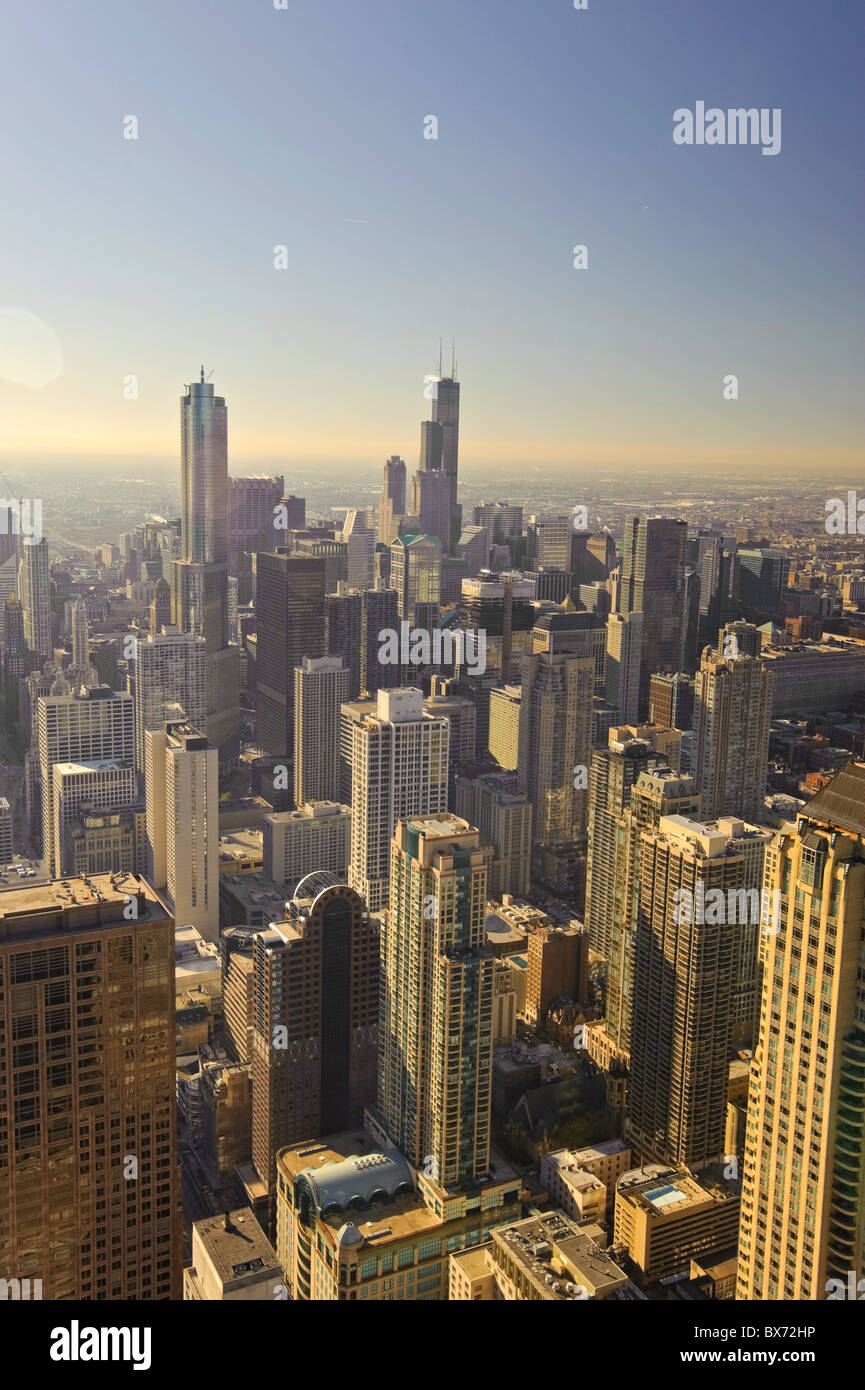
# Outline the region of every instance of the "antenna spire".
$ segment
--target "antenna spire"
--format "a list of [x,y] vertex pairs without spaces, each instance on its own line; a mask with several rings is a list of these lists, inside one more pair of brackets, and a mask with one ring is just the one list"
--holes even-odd
[[204,366],[202,363],[200,370],[200,382],[204,384],[205,377]]
[[442,372],[442,361],[443,341],[440,336],[440,349],[439,353],[438,374],[439,378],[441,378]]
[[456,379],[455,362],[455,341],[456,340],[452,339],[452,379]]

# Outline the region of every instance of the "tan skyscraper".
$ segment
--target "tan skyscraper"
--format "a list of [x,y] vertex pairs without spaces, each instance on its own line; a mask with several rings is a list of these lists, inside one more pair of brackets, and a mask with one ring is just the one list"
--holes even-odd
[[745,1147],[737,1297],[744,1299],[811,1300],[854,1298],[865,1290],[865,1225],[865,916],[865,763],[852,761],[813,798],[792,825],[781,830],[766,850],[765,889],[780,892],[780,930],[764,935],[762,1007],[751,1072]]
[[337,800],[339,791],[339,743],[341,706],[349,697],[349,671],[341,656],[304,657],[294,671],[294,792],[296,805],[300,807],[309,802]]
[[163,731],[147,731],[145,738],[147,864],[148,877],[158,892],[164,890],[179,926],[192,925],[211,942],[219,939],[219,796],[217,751],[198,730],[186,722],[166,724]]
[[701,797],[701,817],[706,822],[728,814],[752,822],[760,820],[764,807],[772,701],[772,678],[759,659],[741,654],[735,632],[727,631],[723,651],[704,651],[696,682],[693,719],[696,738],[694,769]]
[[594,661],[589,657],[537,654],[523,658],[519,732],[519,784],[533,804],[533,836],[536,843],[559,844],[570,842],[586,830],[588,811],[588,770],[591,759],[591,722],[594,681]]
[[176,1150],[174,920],[140,878],[112,876],[14,889],[0,895],[0,1035],[9,1041],[1,1081],[9,1100],[0,1107],[0,1268],[9,1278],[42,1280],[42,1299],[137,1300],[179,1298],[181,1238]]
[[399,823],[393,840],[389,910],[382,925],[382,973],[378,1110],[389,1137],[412,1164],[446,1188],[486,1175],[489,1169],[493,978],[495,959],[485,948],[484,928],[489,850],[480,846],[478,831],[448,812],[437,816],[412,817]]

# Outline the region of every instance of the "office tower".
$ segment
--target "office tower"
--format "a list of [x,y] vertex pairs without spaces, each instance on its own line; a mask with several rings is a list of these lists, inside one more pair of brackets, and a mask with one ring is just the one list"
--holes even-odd
[[161,1300],[178,1298],[182,1253],[176,1144],[174,922],[150,888],[139,879],[111,877],[19,888],[0,894],[0,978],[11,986],[0,993],[0,1030],[7,1038],[28,1038],[8,1050],[9,1109],[0,1120],[9,1155],[0,1189],[0,1268],[20,1279],[40,1279],[43,1300]]
[[430,606],[438,606],[440,599],[440,565],[442,547],[434,536],[420,534],[400,536],[391,545],[391,584],[397,592],[399,617],[409,622],[411,626],[421,625],[416,612],[420,606],[426,611]]
[[351,853],[349,883],[361,893],[373,913],[386,906],[390,871],[390,845],[397,821],[412,816],[427,816],[446,811],[450,720],[425,714],[421,690],[410,688],[378,691],[375,710],[347,723],[351,739],[352,798]]
[[29,669],[25,636],[23,607],[13,588],[3,604],[3,646],[4,680],[14,680],[25,676]]
[[640,679],[643,615],[638,612],[627,614],[612,612],[607,623],[606,679],[606,703],[618,711],[621,722],[634,722],[638,716],[640,696]]
[[739,585],[738,596],[743,607],[763,616],[773,616],[778,613],[783,592],[787,585],[790,565],[790,558],[784,551],[772,549],[740,549],[737,553]]
[[[490,554],[486,531],[483,527],[467,526],[462,528],[456,547],[456,555],[452,558],[460,560],[467,576],[481,574],[488,566]],[[446,570],[443,557],[443,572]]]
[[516,771],[519,763],[520,737],[520,716],[522,697],[521,685],[506,685],[500,688],[492,688],[489,693],[489,723],[488,744],[489,752],[504,771]]
[[379,928],[361,896],[334,874],[318,870],[302,880],[286,908],[286,921],[274,923],[255,935],[253,984],[255,1005],[252,1044],[253,1111],[252,1159],[271,1199],[271,1220],[274,1207],[277,1149],[287,1144],[363,1123],[364,1107],[374,1102],[376,1088],[379,1015]]
[[449,479],[451,507],[451,533],[449,543],[443,543],[442,550],[447,551],[452,548],[461,530],[462,509],[458,499],[458,456],[459,434],[460,385],[456,379],[455,364],[453,362],[451,376],[442,378],[440,363],[439,374],[433,399],[432,419],[441,427],[441,468]]
[[172,573],[172,620],[181,632],[191,632],[206,639],[206,722],[209,739],[217,749],[221,768],[231,770],[239,754],[240,649],[229,645],[228,583],[228,529],[227,408],[223,397],[215,397],[213,384],[205,382],[203,367],[200,381],[188,384],[181,403],[182,560],[174,562]]
[[[275,526],[277,510],[284,496],[284,478],[280,476],[253,476],[249,477],[229,477],[227,481],[228,533],[228,558],[229,574],[243,580],[240,594],[241,602],[248,602],[251,595],[251,555],[259,551],[269,551],[280,541]],[[296,525],[293,518],[289,524]]]
[[641,717],[648,711],[649,676],[654,672],[673,672],[680,669],[684,618],[684,566],[687,541],[687,523],[668,517],[641,518],[630,517],[625,527],[621,589],[619,611],[624,615],[642,613],[639,701],[638,713]]
[[425,471],[419,468],[414,475],[412,493],[412,513],[418,516],[420,531],[438,540],[444,553],[448,551],[451,520],[450,481],[442,469]]
[[222,961],[223,1002],[226,1045],[229,1056],[235,1061],[244,1064],[252,1062],[252,1036],[254,1024],[254,968],[253,953],[255,929],[240,927],[229,927],[222,930],[220,938],[220,949]]
[[664,817],[695,818],[699,813],[699,799],[693,779],[657,765],[649,771],[640,771],[630,790],[630,798],[618,820],[613,866],[612,907],[609,920],[608,964],[604,1030],[614,1056],[627,1061],[630,1054],[633,1025],[634,973],[637,910],[640,899],[640,867],[644,831],[655,831]]
[[[759,961],[760,923],[749,919],[736,923],[733,989],[731,1005],[732,1041],[735,1046],[751,1047],[759,1014],[760,998],[760,966]],[[773,831],[765,826],[749,824],[735,817],[722,817],[710,824],[709,829],[728,835],[743,861],[741,888],[748,894],[753,892],[759,895],[763,889],[766,851],[773,838]]]
[[693,701],[695,680],[682,672],[671,674],[655,673],[650,676],[649,707],[649,722],[673,729],[688,730],[692,728]]
[[697,571],[686,566],[684,573],[682,595],[681,655],[676,667],[690,674],[694,672],[698,664],[700,647],[700,627],[701,623],[699,607],[700,591],[700,576]]
[[284,757],[294,750],[294,669],[304,658],[324,656],[325,562],[318,557],[273,553],[255,555],[256,593],[255,608],[258,655],[257,664],[257,741],[263,752]]
[[378,1111],[387,1134],[414,1167],[429,1172],[444,1189],[487,1176],[490,1164],[491,1033],[494,957],[483,947],[488,855],[480,845],[477,831],[451,813],[400,818],[393,841],[389,910],[382,924],[382,980],[379,1037]]
[[591,725],[595,662],[589,657],[536,654],[523,658],[519,735],[519,787],[528,795],[533,807],[533,836],[536,843],[552,845],[573,842],[587,827],[588,769],[591,759]]
[[133,684],[135,709],[136,767],[143,773],[145,762],[145,739],[147,731],[161,731],[177,705],[197,729],[206,730],[206,643],[204,638],[180,632],[170,624],[166,632],[137,639],[135,653],[135,667]]
[[455,760],[467,761],[472,760],[475,752],[476,710],[475,705],[469,700],[455,692],[449,693],[433,693],[424,700],[424,712],[433,717],[443,716],[449,720],[449,760],[452,765]]
[[524,897],[529,892],[532,845],[531,822],[532,804],[517,788],[517,779],[513,774],[485,773],[474,778],[456,776],[454,802],[456,814],[478,829],[481,841],[492,846],[493,856],[488,868],[488,898],[500,902],[504,896]]
[[148,731],[145,736],[146,816],[148,879],[158,891],[164,891],[178,926],[192,926],[209,941],[219,940],[219,796],[217,752],[199,730],[186,721],[166,724],[162,731]]
[[482,502],[473,508],[472,519],[474,525],[483,527],[487,531],[488,545],[505,545],[514,538],[520,538],[523,526],[523,508],[519,505],[511,505],[504,501]]
[[[0,652],[5,660],[7,652],[7,643],[5,622],[7,601],[13,596],[17,596],[19,582],[17,549],[13,548],[4,558],[0,558]],[[26,646],[23,636],[23,608],[21,611],[22,625],[19,651],[23,652]],[[15,537],[4,536],[0,531],[0,542],[11,539],[14,543]],[[4,550],[0,547],[0,557]]]
[[317,801],[300,806],[295,810],[265,815],[263,819],[263,871],[266,878],[277,884],[293,886],[306,875],[320,869],[330,871],[344,878],[347,873],[351,850],[351,810],[349,806],[330,801]]
[[570,568],[572,576],[572,584],[574,591],[578,591],[581,585],[604,584],[615,567],[616,561],[616,548],[612,537],[605,532],[597,533],[575,531],[572,535]]
[[74,672],[85,674],[89,671],[95,676],[89,660],[89,630],[87,606],[83,598],[79,595],[72,605],[72,668]]
[[[340,582],[336,593],[325,595],[325,650],[328,656],[342,658],[348,674],[348,690],[347,699],[357,699],[361,689],[363,608],[362,592]],[[368,592],[373,586],[369,585],[363,592]]]
[[298,537],[294,543],[294,553],[323,559],[325,566],[325,589],[327,593],[337,592],[340,582],[348,584],[348,542],[330,533],[314,536],[308,535]]
[[378,518],[378,543],[389,547],[399,532],[399,522],[406,511],[406,464],[399,456],[393,456],[385,462],[382,492]]
[[288,532],[305,529],[306,523],[306,499],[292,494],[288,494],[282,498],[280,503],[281,519],[284,519],[284,530]]
[[[715,1162],[723,1155],[736,929],[743,861],[728,836],[678,815],[660,819],[657,829],[642,831],[633,966],[633,1010],[630,1045],[631,1074],[628,1101],[628,1127],[631,1144],[644,1162],[680,1164],[695,1170]],[[720,909],[715,911],[716,893],[722,894]]]
[[861,975],[865,910],[865,762],[851,761],[798,814],[796,824],[783,827],[766,851],[766,889],[781,896],[779,930],[762,932],[762,1005],[750,1079],[744,1164],[737,1298],[807,1300],[853,1297],[865,1272],[865,1156],[865,984]]
[[616,861],[619,850],[619,818],[630,804],[631,789],[641,773],[665,765],[664,759],[652,750],[648,743],[639,739],[614,740],[611,735],[607,748],[597,748],[593,751],[589,786],[588,841],[585,923],[592,949],[609,959],[612,924],[622,912],[622,904],[618,895],[622,885],[617,882]]
[[366,510],[348,509],[342,534],[342,538],[346,545],[347,584],[350,589],[361,591],[372,588],[375,580],[375,528],[368,523]]
[[[111,812],[119,813],[133,806],[136,800],[136,777],[134,768],[110,759],[86,762],[58,762],[53,765],[51,786],[42,790],[53,797],[54,859],[47,869],[57,880],[75,872],[74,832],[77,822],[85,810],[90,813]],[[127,866],[111,862],[103,871],[113,872]]]
[[729,659],[737,658],[743,656],[757,658],[762,653],[761,629],[754,624],[741,620],[726,623],[718,630],[715,649]]
[[169,581],[163,577],[157,581],[154,593],[154,597],[150,605],[149,617],[150,635],[156,637],[161,633],[163,626],[171,626],[171,587]]
[[53,650],[48,549],[47,540],[43,537],[37,544],[23,543],[20,548],[19,589],[23,609],[25,638],[29,650],[39,653],[43,657],[51,656]]
[[7,865],[12,862],[14,850],[13,845],[13,823],[11,810],[7,799],[0,796],[0,865]]
[[706,649],[697,675],[693,718],[696,735],[695,771],[701,796],[701,815],[704,820],[713,820],[725,815],[733,815],[749,821],[760,821],[764,807],[772,702],[772,677],[760,660],[745,656],[726,658],[719,652]]
[[340,708],[349,699],[349,672],[340,656],[305,657],[295,669],[294,784],[295,803],[298,807],[312,801],[327,801],[336,799],[339,789],[339,754]]
[[572,512],[532,515],[526,527],[528,550],[532,571],[543,569],[568,573],[567,589],[570,590],[571,555],[572,539],[574,533]]
[[380,633],[386,631],[399,632],[399,616],[398,595],[395,588],[380,586],[381,582],[377,581],[375,589],[361,593],[360,652],[361,661],[360,680],[360,690],[373,699],[381,686],[390,684],[394,678],[392,668],[382,665],[378,657],[381,649]]
[[606,662],[607,632],[604,620],[591,612],[555,612],[543,614],[536,619],[532,632],[532,651],[551,655],[568,654],[591,658],[594,663],[594,693],[600,696],[604,694],[606,682]]
[[38,700],[36,717],[38,754],[41,785],[42,853],[48,869],[55,864],[56,849],[54,829],[53,768],[54,764],[113,760],[132,768],[134,764],[134,709],[132,697],[127,693],[116,693],[105,685],[92,688],[81,688],[72,694],[42,696]]
[[463,579],[461,604],[465,617],[466,631],[486,633],[487,668],[499,670],[504,684],[513,679],[512,663],[532,650],[532,630],[538,616],[532,602],[535,598],[535,583],[521,575],[506,573],[501,575],[486,571],[476,577]]

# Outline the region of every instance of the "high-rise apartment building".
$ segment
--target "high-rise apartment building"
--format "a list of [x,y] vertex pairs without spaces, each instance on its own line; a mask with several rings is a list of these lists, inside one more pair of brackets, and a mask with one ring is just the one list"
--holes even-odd
[[627,723],[635,722],[638,717],[640,698],[640,680],[643,615],[639,611],[628,614],[614,612],[610,614],[607,626],[607,645],[605,669],[606,691],[606,704],[617,711],[620,722]]
[[379,1000],[379,929],[362,898],[337,875],[319,870],[302,880],[286,908],[286,919],[256,934],[254,946],[254,1024],[252,1040],[253,1114],[252,1159],[272,1199],[274,1195],[277,1149],[301,1139],[313,1139],[330,1129],[362,1125],[365,1106],[374,1102],[376,1090]]
[[349,699],[349,672],[341,656],[305,657],[295,669],[294,773],[294,793],[296,805],[301,806],[308,802],[336,800],[339,792],[339,751],[341,706]]
[[399,612],[397,591],[393,588],[381,586],[381,581],[377,581],[375,589],[361,593],[360,655],[360,692],[365,693],[368,698],[374,698],[379,688],[393,683],[393,668],[382,664],[379,658],[381,649],[381,632],[399,632]]
[[182,1234],[179,1216],[179,1170],[176,1155],[174,921],[142,879],[112,876],[13,889],[0,895],[0,1035],[10,1039],[3,1080],[10,1102],[0,1108],[0,1267],[9,1278],[40,1280],[44,1300],[162,1300],[179,1298]]
[[263,870],[266,877],[278,885],[285,884],[292,886],[308,874],[320,869],[336,873],[342,878],[346,877],[351,851],[351,811],[349,807],[332,801],[315,801],[301,806],[296,810],[265,815],[263,821]]
[[533,803],[533,839],[540,844],[563,844],[572,841],[586,829],[588,816],[588,770],[591,760],[591,724],[595,669],[592,657],[537,654],[523,658],[519,734],[519,785]]
[[148,879],[159,892],[163,890],[179,927],[191,925],[210,942],[219,940],[219,805],[218,754],[204,735],[187,721],[166,724],[162,731],[148,731],[145,736],[146,818]]
[[136,766],[143,774],[145,758],[145,736],[148,731],[160,731],[173,712],[172,707],[180,706],[189,722],[206,732],[206,643],[204,638],[180,632],[169,624],[168,629],[157,635],[150,634],[136,642],[133,686],[135,709]]
[[131,694],[115,692],[107,686],[80,689],[73,694],[43,696],[38,699],[36,716],[39,768],[41,784],[42,840],[43,857],[50,871],[56,860],[54,823],[53,768],[56,763],[86,763],[110,760],[131,768],[134,764],[134,708]]
[[697,676],[693,718],[695,731],[695,771],[701,796],[701,816],[706,821],[729,815],[750,821],[761,820],[764,806],[772,703],[772,676],[759,659],[740,655],[727,658],[721,652],[706,649]]
[[[58,762],[53,765],[51,793],[53,800],[54,861],[48,867],[53,877],[58,879],[75,872],[74,831],[83,812],[121,812],[132,807],[136,800],[136,775],[133,767],[111,760],[85,762]],[[124,865],[111,863],[107,871],[119,870]]]
[[785,826],[766,849],[766,890],[780,895],[780,921],[762,937],[762,1003],[750,1079],[745,1146],[737,1296],[744,1299],[813,1300],[849,1297],[850,1282],[861,1291],[865,1268],[865,1024],[865,763],[851,760],[800,812],[794,825]]
[[481,841],[492,846],[493,856],[488,867],[488,898],[500,902],[504,896],[524,897],[529,891],[531,867],[532,838],[531,825],[532,807],[528,797],[519,791],[515,774],[485,773],[474,778],[456,776],[454,804],[456,814],[478,829]]
[[728,836],[678,815],[660,819],[657,829],[641,832],[638,905],[634,937],[633,1002],[630,1047],[631,1074],[628,1098],[629,1141],[643,1161],[680,1164],[695,1170],[717,1161],[723,1154],[726,1115],[728,1055],[734,977],[736,924],[743,905],[737,893],[742,884],[743,860]]
[[256,578],[257,688],[257,740],[264,753],[286,757],[294,752],[294,670],[305,657],[325,656],[324,641],[325,563],[320,557],[282,553],[255,555]]
[[395,690],[379,690],[375,713],[363,711],[360,718],[346,723],[351,740],[352,793],[351,862],[349,881],[364,897],[371,911],[376,912],[387,905],[391,840],[398,821],[413,816],[434,815],[446,811],[450,725],[446,716],[432,717],[424,712],[422,691],[411,687]]
[[477,831],[449,812],[436,816],[412,816],[398,823],[393,843],[389,910],[382,925],[382,974],[378,1111],[387,1134],[415,1168],[423,1169],[445,1188],[484,1177],[489,1172],[492,1053],[492,1010],[494,957],[485,948],[484,929],[488,855],[480,845]]
[[366,510],[351,508],[347,512],[341,538],[346,545],[347,586],[359,592],[373,587],[375,579],[375,555],[376,535],[374,525],[368,521]]
[[609,958],[611,933],[614,922],[624,909],[619,897],[621,885],[616,872],[617,856],[620,852],[619,819],[630,803],[631,790],[641,773],[665,765],[665,760],[653,751],[646,741],[636,739],[614,740],[611,734],[608,747],[593,750],[589,787],[588,840],[585,923],[592,948],[605,958]]

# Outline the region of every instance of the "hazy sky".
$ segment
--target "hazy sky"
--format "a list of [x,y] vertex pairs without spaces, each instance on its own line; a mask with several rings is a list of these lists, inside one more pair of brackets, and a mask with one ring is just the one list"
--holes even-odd
[[[436,369],[438,336],[455,337],[462,390],[462,471],[475,477],[502,464],[584,464],[848,471],[861,459],[863,345],[861,111],[865,10],[849,0],[590,0],[585,12],[568,0],[293,0],[281,11],[269,0],[7,0],[2,19],[0,302],[0,462],[18,483],[32,459],[178,466],[178,395],[203,362],[228,402],[231,471],[326,465],[368,468],[396,451],[416,464],[424,375]],[[769,158],[757,147],[676,146],[672,112],[696,105],[782,109],[782,152]],[[739,376],[739,400],[722,399],[725,374]],[[588,270],[573,269],[572,247],[588,246]],[[273,246],[288,247],[288,270],[273,269]],[[438,140],[423,139],[425,116],[438,117]],[[123,139],[124,117],[138,118],[139,139]],[[124,377],[138,377],[138,400],[124,399]]]

